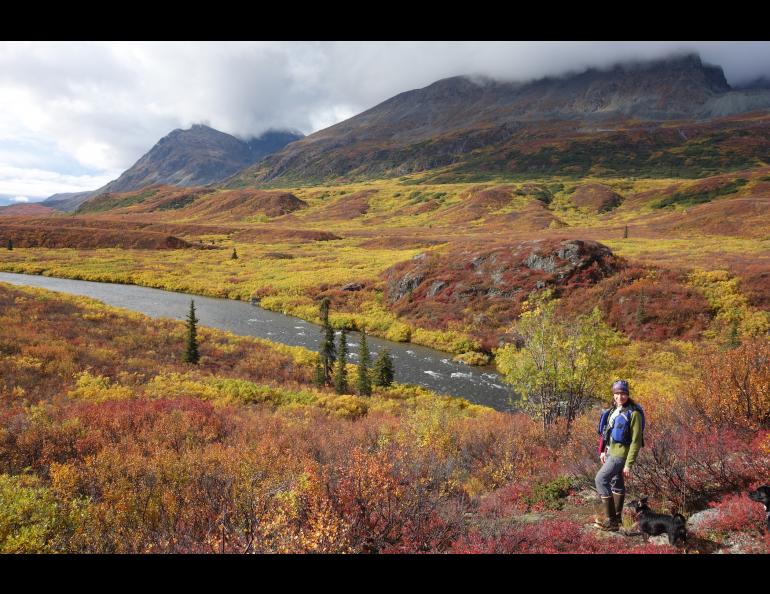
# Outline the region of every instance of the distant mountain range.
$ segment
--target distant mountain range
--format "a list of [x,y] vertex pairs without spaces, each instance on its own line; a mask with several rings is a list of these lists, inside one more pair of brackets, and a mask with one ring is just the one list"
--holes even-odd
[[300,134],[286,131],[269,131],[256,138],[245,141],[203,125],[194,125],[188,130],[176,129],[164,137],[147,153],[117,179],[92,192],[56,194],[43,201],[44,205],[67,211],[73,211],[90,198],[106,193],[126,192],[158,184],[182,186],[201,186],[221,181],[290,143],[304,136]]
[[401,93],[360,114],[306,137],[290,132],[269,132],[247,142],[203,125],[171,132],[117,179],[96,191],[52,196],[41,204],[71,212],[85,201],[100,195],[134,191],[151,185],[194,186],[214,185],[228,189],[274,187],[321,182],[338,182],[398,176],[435,170],[434,182],[471,181],[495,174],[531,175],[662,175],[700,177],[770,163],[770,82],[762,78],[737,90],[730,87],[720,66],[705,65],[697,55],[683,55],[662,60],[624,64],[527,82],[508,82],[469,76],[459,76],[440,80],[424,88]]
[[[295,142],[228,180],[227,187],[367,177],[392,176],[472,161],[474,167],[526,172],[516,158],[546,140],[600,135],[630,128],[647,133],[675,121],[694,123],[770,108],[770,91],[762,80],[736,91],[727,82],[721,67],[705,65],[697,55],[686,55],[657,61],[618,65],[606,70],[590,69],[581,73],[523,83],[462,76],[441,80],[422,89],[404,92],[352,118]],[[672,142],[681,144],[689,138],[678,138]]]

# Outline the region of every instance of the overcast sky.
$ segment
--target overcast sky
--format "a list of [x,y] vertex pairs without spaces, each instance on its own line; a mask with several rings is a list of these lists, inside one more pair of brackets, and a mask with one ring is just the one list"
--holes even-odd
[[0,204],[38,200],[58,192],[93,190],[117,177],[171,130],[200,122],[241,137],[255,136],[270,128],[290,128],[309,134],[348,118],[406,90],[423,87],[439,79],[460,74],[480,74],[511,80],[524,80],[628,60],[656,58],[683,51],[698,51],[705,62],[722,65],[729,84],[738,85],[763,75],[770,78],[770,42],[244,42],[28,42],[0,42]]

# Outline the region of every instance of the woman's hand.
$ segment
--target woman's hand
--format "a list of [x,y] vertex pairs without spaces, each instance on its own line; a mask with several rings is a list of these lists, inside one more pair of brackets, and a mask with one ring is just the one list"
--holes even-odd
[[631,471],[629,467],[624,467],[623,472],[624,479],[625,478],[630,478],[631,476]]
[[606,455],[605,452],[602,452],[600,455],[600,460],[603,465],[605,462]]

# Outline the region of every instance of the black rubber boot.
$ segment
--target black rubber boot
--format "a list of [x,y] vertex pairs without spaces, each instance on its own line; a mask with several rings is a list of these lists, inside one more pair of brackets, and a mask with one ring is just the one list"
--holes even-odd
[[612,497],[601,497],[601,504],[602,518],[597,518],[595,522],[596,527],[602,530],[616,532],[619,528],[615,511],[614,501]]
[[623,510],[625,494],[619,494],[613,492],[612,496],[614,507],[615,513],[616,523],[618,527],[622,527],[622,510]]

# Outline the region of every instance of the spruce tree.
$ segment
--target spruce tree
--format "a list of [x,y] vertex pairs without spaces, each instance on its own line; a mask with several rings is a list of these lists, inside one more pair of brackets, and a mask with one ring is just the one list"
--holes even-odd
[[7,242],[7,249],[9,250],[13,250],[13,247],[12,240],[9,238]]
[[320,312],[321,324],[326,327],[329,323],[328,314],[329,316],[330,299],[327,297],[325,297],[321,300],[319,310]]
[[623,234],[624,239],[627,238],[628,238],[628,226],[626,225],[624,229],[624,236]]
[[347,371],[346,367],[348,347],[347,346],[347,331],[344,327],[341,331],[339,343],[337,351],[337,366],[334,381],[335,389],[338,394],[343,394],[347,393],[349,389],[347,379]]
[[315,386],[319,388],[323,387],[327,382],[324,366],[319,355],[319,357],[316,362],[314,373],[313,381]]
[[374,380],[374,385],[384,387],[388,387],[392,384],[394,377],[394,366],[393,361],[387,349],[383,349],[375,362],[373,370]]
[[370,356],[366,338],[366,334],[364,329],[361,330],[361,341],[360,345],[358,369],[357,384],[357,390],[360,395],[365,396],[370,396],[372,392],[371,378],[369,374]]
[[237,260],[238,258],[237,251],[236,253],[236,248],[233,248],[233,251],[230,259],[233,260]]
[[639,327],[646,321],[645,300],[644,292],[642,291],[640,294],[637,308],[636,313],[636,323]]
[[320,363],[324,370],[325,383],[330,383],[332,379],[332,373],[334,364],[336,357],[336,348],[334,342],[334,331],[329,322],[328,316],[330,300],[326,297],[322,299],[320,306],[320,315],[322,324],[321,335],[322,333],[319,352]]
[[334,341],[334,330],[328,323],[324,328],[321,349],[321,357],[327,383],[331,383],[332,379],[332,374],[337,354],[337,350]]
[[199,321],[195,316],[194,300],[191,300],[190,310],[186,319],[187,331],[187,342],[183,360],[188,363],[197,364],[200,358],[198,350],[197,333],[197,322]]

